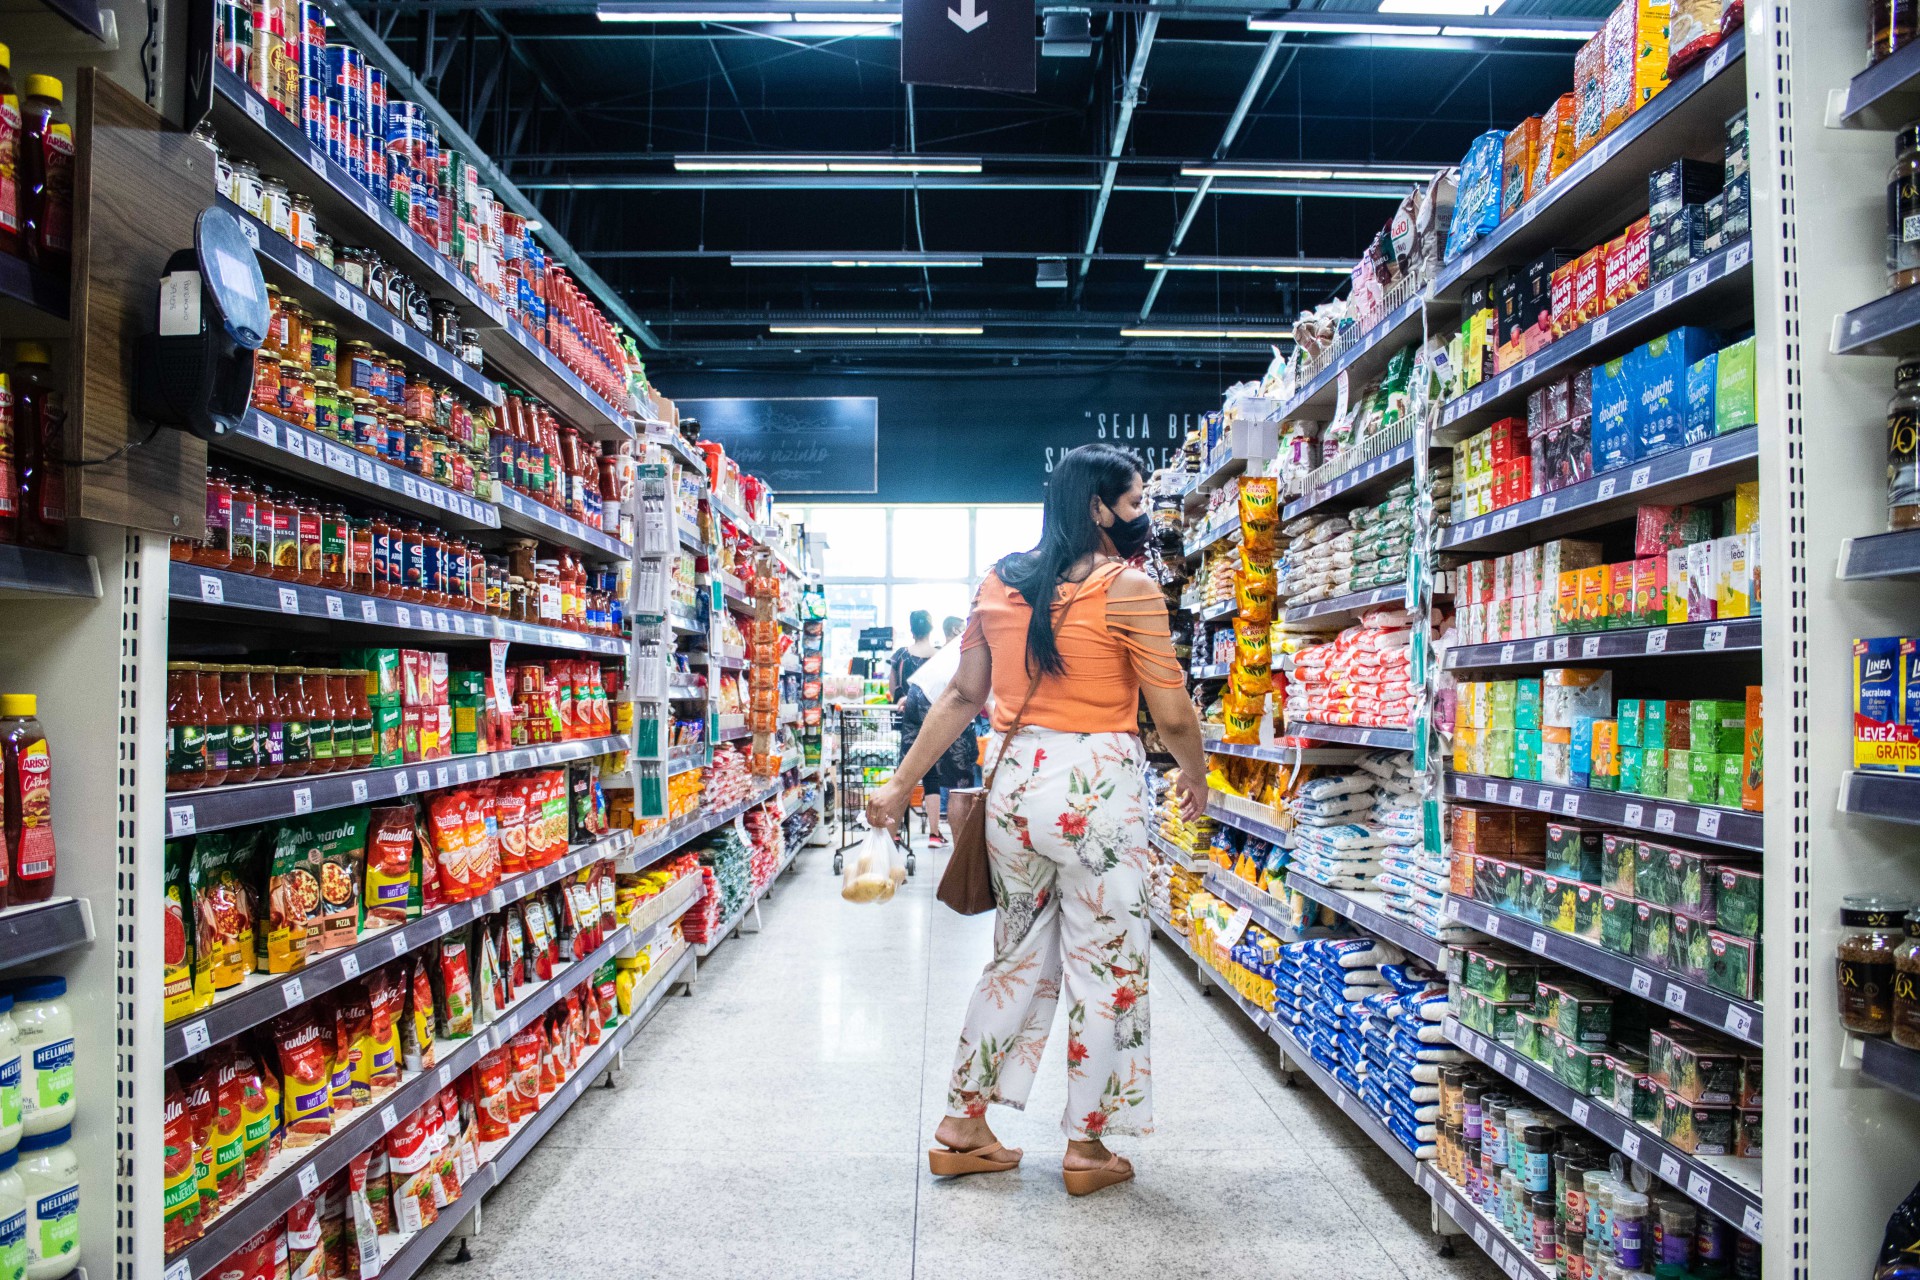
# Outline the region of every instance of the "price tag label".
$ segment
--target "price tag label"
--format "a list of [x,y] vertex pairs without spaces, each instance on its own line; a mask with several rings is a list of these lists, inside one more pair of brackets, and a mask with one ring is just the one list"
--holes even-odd
[[451,1084],[452,1072],[450,1065],[441,1065],[437,1071],[437,1086],[443,1090]]
[[1518,807],[1523,804],[1523,794],[1521,786],[1509,786],[1506,803],[1511,806]]
[[1502,665],[1513,663],[1515,652],[1515,645],[1511,643],[1506,643],[1501,647],[1499,660]]
[[378,621],[378,613],[376,601],[369,599],[361,600],[361,610],[362,620],[369,623]]
[[1578,816],[1580,804],[1580,796],[1570,793],[1562,796],[1560,808],[1561,813],[1566,816]]
[[1711,651],[1724,649],[1727,635],[1727,627],[1723,625],[1715,625],[1707,628],[1703,637],[1703,649]]
[[262,103],[249,93],[244,99],[246,114],[257,124],[264,126],[265,122],[265,116]]
[[1747,1011],[1730,1004],[1723,1019],[1723,1026],[1731,1033],[1743,1039],[1749,1038],[1751,1031],[1751,1017]]
[[305,999],[302,981],[298,976],[285,980],[282,984],[281,989],[285,1007],[291,1009],[302,1003]]
[[279,446],[277,425],[273,419],[263,414],[255,413],[254,418],[254,433],[257,439],[266,444],[273,447]]
[[506,904],[506,890],[502,888],[495,888],[490,895],[490,910],[498,911]]
[[1614,496],[1617,486],[1617,478],[1610,476],[1603,479],[1597,487],[1596,500],[1607,500]]
[[1642,1136],[1630,1128],[1623,1133],[1620,1143],[1620,1149],[1630,1160],[1639,1160],[1642,1148]]
[[457,782],[464,784],[469,780],[469,770],[466,764],[462,763],[455,766],[455,774]]
[[443,911],[437,918],[436,928],[439,935],[444,935],[452,930],[455,922],[452,911]]
[[1721,815],[1717,812],[1708,810],[1698,814],[1696,822],[1696,830],[1698,834],[1709,837],[1717,837],[1719,832]]
[[1636,491],[1646,487],[1650,479],[1650,465],[1644,465],[1634,469],[1631,473],[1629,480],[1629,491]]
[[1518,1086],[1525,1087],[1530,1083],[1530,1068],[1523,1064],[1516,1063],[1513,1072],[1513,1077]]
[[249,219],[242,222],[241,230],[253,249],[258,251],[260,247],[260,233],[258,225]]
[[197,828],[197,816],[195,807],[191,804],[169,805],[169,833],[175,836],[193,834]]
[[211,1046],[210,1034],[205,1019],[199,1019],[183,1028],[183,1041],[189,1054],[199,1054]]
[[395,933],[391,939],[393,955],[397,957],[404,954],[408,948],[407,941],[403,933]]
[[214,604],[224,604],[223,582],[217,577],[203,573],[200,577],[200,591],[203,602]]
[[1728,270],[1733,271],[1745,266],[1751,257],[1751,242],[1743,242],[1734,246],[1728,254]]
[[325,611],[328,617],[336,619],[344,619],[345,615],[344,600],[339,596],[328,594],[324,598]]
[[1667,647],[1668,633],[1667,628],[1655,628],[1647,633],[1645,641],[1645,653],[1650,654],[1664,653]]
[[1488,1241],[1488,1229],[1483,1223],[1476,1223],[1473,1229],[1474,1240],[1484,1251]]
[[388,471],[384,466],[378,469],[373,468],[369,460],[363,458],[358,461],[358,467],[364,479],[369,477],[383,489],[390,489],[392,485]]
[[1550,790],[1542,789],[1536,796],[1536,808],[1541,811],[1549,811],[1553,808],[1554,794]]
[[364,321],[368,318],[367,300],[359,293],[351,293],[348,299],[348,305],[350,309],[357,318]]
[[1490,780],[1484,783],[1483,790],[1484,795],[1487,800],[1494,803],[1500,803],[1500,789],[1498,784]]
[[398,1117],[396,1111],[390,1103],[381,1108],[379,1116],[383,1131],[389,1132],[398,1125]]
[[1663,308],[1671,304],[1674,294],[1674,281],[1669,280],[1656,287],[1655,294],[1655,308]]
[[1590,1114],[1590,1104],[1585,1100],[1576,1101],[1571,1109],[1571,1118],[1578,1124],[1585,1125],[1588,1121]]
[[1562,636],[1554,638],[1552,656],[1556,660],[1563,660],[1570,657],[1571,649],[1570,637]]
[[398,625],[402,627],[410,627],[412,623],[412,617],[410,609],[405,606],[395,606],[395,612]]
[[1535,642],[1532,649],[1532,660],[1537,661],[1543,661],[1548,658],[1550,643],[1547,639],[1540,639]]
[[1661,808],[1656,811],[1654,817],[1654,826],[1656,830],[1665,833],[1673,833],[1676,828],[1676,815],[1674,810]]
[[1581,654],[1583,658],[1590,658],[1598,655],[1601,644],[1601,637],[1595,636],[1589,636],[1582,639],[1582,645]]
[[397,319],[389,319],[388,324],[390,335],[395,341],[405,342],[406,331]]
[[453,629],[455,633],[463,635],[467,632],[466,622],[462,616],[456,614],[452,616]]
[[309,166],[316,174],[325,175],[326,161],[324,153],[316,148],[308,147],[306,159]]
[[1499,936],[1501,921],[1499,916],[1489,910],[1486,914],[1485,923],[1485,932],[1492,936]]
[[435,615],[437,623],[438,629],[444,632],[450,630],[451,628],[448,614],[442,611],[436,611]]
[[300,787],[295,789],[292,794],[293,807],[296,814],[304,814],[312,811],[313,805],[311,787]]
[[1603,315],[1591,322],[1591,341],[1597,342],[1605,338],[1609,332],[1611,316]]
[[1534,931],[1531,936],[1529,944],[1530,949],[1533,953],[1542,955],[1546,953],[1548,941],[1545,932]]
[[337,305],[344,306],[349,306],[354,295],[348,285],[342,280],[335,279],[332,283],[332,294]]
[[1744,1233],[1756,1239],[1763,1234],[1763,1220],[1761,1212],[1753,1206],[1747,1206],[1743,1208],[1741,1225]]
[[340,965],[342,976],[349,979],[359,976],[360,972],[360,966],[358,956],[351,953],[342,955]]
[[1637,995],[1643,998],[1650,998],[1652,991],[1652,976],[1644,970],[1633,968],[1630,977],[1630,989]]
[[1716,76],[1725,68],[1729,54],[1729,49],[1723,46],[1714,51],[1707,60],[1703,78],[1710,79]]
[[301,281],[308,285],[313,285],[315,281],[313,262],[303,254],[295,257],[295,266],[296,274]]
[[1663,1002],[1666,1006],[1679,1012],[1684,1012],[1687,1004],[1687,991],[1677,984],[1667,983],[1663,992]]
[[1696,292],[1707,283],[1709,272],[1709,263],[1703,262],[1694,266],[1689,270],[1687,278],[1688,293]]
[[394,774],[395,794],[404,794],[410,789],[411,783],[409,776],[404,769]]
[[1542,519],[1553,515],[1557,512],[1557,496],[1550,495],[1541,500],[1539,515]]
[[1492,1064],[1497,1072],[1504,1074],[1508,1071],[1509,1057],[1504,1050],[1495,1052]]
[[320,1180],[316,1170],[309,1164],[304,1164],[299,1169],[297,1175],[297,1183],[302,1197],[310,1197],[317,1192]]
[[1678,1158],[1671,1153],[1662,1152],[1658,1161],[1658,1168],[1661,1177],[1670,1183],[1679,1184],[1682,1172]]

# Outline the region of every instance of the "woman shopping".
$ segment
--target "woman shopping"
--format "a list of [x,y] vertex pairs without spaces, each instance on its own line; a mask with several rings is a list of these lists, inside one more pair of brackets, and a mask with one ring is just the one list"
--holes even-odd
[[980,586],[964,633],[958,673],[930,709],[899,771],[867,804],[870,823],[897,827],[913,784],[966,728],[991,693],[994,740],[987,749],[986,833],[996,912],[994,953],[970,1000],[930,1167],[937,1176],[1002,1171],[1018,1167],[1022,1152],[999,1146],[985,1118],[988,1103],[1025,1106],[1062,992],[1068,1000],[1064,1179],[1070,1194],[1082,1195],[1133,1177],[1132,1164],[1104,1147],[1104,1137],[1151,1133],[1148,998],[1148,824],[1151,801],[1136,715],[1141,694],[1177,765],[1177,800],[1189,821],[1205,808],[1201,729],[1172,648],[1166,604],[1157,584],[1126,562],[1146,549],[1150,528],[1140,462],[1126,450],[1091,444],[1067,453],[1048,482],[1039,546],[1001,561]]

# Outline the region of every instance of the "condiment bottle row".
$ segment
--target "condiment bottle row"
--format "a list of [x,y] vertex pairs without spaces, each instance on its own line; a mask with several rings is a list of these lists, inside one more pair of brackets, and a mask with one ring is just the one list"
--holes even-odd
[[13,372],[0,372],[0,542],[59,549],[66,545],[66,395],[53,378],[48,347],[38,342],[16,342]]
[[624,623],[624,594],[618,569],[589,573],[581,557],[568,549],[546,548],[535,539],[517,539],[496,554],[427,522],[401,518],[317,497],[216,466],[209,468],[207,534],[203,541],[175,538],[171,545],[172,559],[213,568],[421,604],[485,613],[509,620],[606,635],[618,634]]

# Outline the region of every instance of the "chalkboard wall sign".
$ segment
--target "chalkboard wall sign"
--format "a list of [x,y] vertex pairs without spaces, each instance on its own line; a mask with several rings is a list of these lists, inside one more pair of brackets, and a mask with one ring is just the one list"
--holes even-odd
[[[895,377],[794,374],[674,372],[661,380],[684,414],[700,418],[703,434],[723,442],[747,469],[768,479],[780,500],[867,501],[890,503],[1032,503],[1041,501],[1052,469],[1064,454],[1083,443],[1109,443],[1136,450],[1149,468],[1165,464],[1238,375],[1225,373],[1084,375],[997,370],[960,377]],[[726,417],[711,406],[799,406],[847,403],[849,399],[878,408],[878,464],[875,482],[872,426],[857,460],[848,428],[846,448],[817,461],[799,459],[792,469],[751,461],[767,434],[734,432],[733,422],[759,422],[761,410],[736,409]],[[779,399],[798,392],[830,399]],[[689,397],[755,397],[770,399],[705,399]]]
[[873,495],[878,487],[878,400],[873,397],[840,396],[809,398],[729,398],[676,400],[681,416],[699,419],[702,438],[719,442],[742,469],[769,483],[777,494],[800,492],[824,494]]

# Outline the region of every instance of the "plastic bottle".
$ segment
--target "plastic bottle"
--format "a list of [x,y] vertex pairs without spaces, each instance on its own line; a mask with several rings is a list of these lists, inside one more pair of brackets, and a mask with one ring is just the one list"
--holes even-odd
[[71,130],[62,113],[64,90],[59,79],[41,74],[26,77],[19,156],[21,221],[28,259],[64,278],[71,266],[75,150]]
[[8,374],[0,373],[0,543],[18,543],[21,536],[21,487],[19,471],[19,454],[11,380]]
[[[0,1153],[11,1153],[22,1135],[22,1093],[23,1061],[19,1030],[12,1017],[14,996],[0,993]],[[0,1253],[0,1277],[9,1274],[4,1264],[4,1256]]]
[[80,1162],[71,1142],[71,1128],[64,1125],[46,1132],[23,1136],[18,1150],[16,1166],[27,1203],[27,1280],[60,1280],[74,1271],[79,1261]]
[[56,976],[22,978],[13,984],[12,1021],[17,1029],[21,1059],[21,1106],[23,1135],[42,1135],[71,1124],[77,1106],[74,1081],[75,1049],[73,1021],[64,978]]
[[31,545],[61,549],[66,543],[65,394],[52,380],[50,352],[43,343],[22,341],[15,346],[14,419],[21,499],[21,541]]
[[1647,1231],[1649,1211],[1649,1201],[1646,1195],[1635,1191],[1623,1190],[1615,1195],[1613,1207],[1614,1227],[1614,1258],[1621,1268],[1628,1270],[1639,1270],[1647,1260]]
[[28,1262],[27,1228],[28,1218],[25,1186],[17,1168],[17,1137],[15,1143],[0,1153],[0,1277],[21,1277],[25,1275]]
[[5,790],[5,832],[9,869],[9,897],[13,904],[44,901],[52,895],[57,860],[51,809],[52,756],[49,743],[37,717],[37,696],[29,694],[0,694],[0,758],[4,758]]
[[[11,74],[10,48],[0,44],[0,252],[24,257],[24,243],[21,235],[19,167],[19,153],[22,125],[20,103]],[[0,1267],[0,1277],[6,1274],[4,1267]]]

